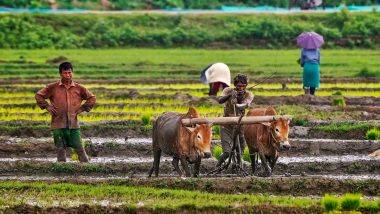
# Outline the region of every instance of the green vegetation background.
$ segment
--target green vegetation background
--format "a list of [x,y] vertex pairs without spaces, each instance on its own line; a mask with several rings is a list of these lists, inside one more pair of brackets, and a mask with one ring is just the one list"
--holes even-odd
[[157,47],[166,48],[181,47],[190,48],[235,48],[244,49],[261,48],[270,49],[296,47],[295,39],[302,31],[314,31],[323,35],[326,41],[324,48],[348,47],[373,48],[379,47],[380,36],[380,13],[375,11],[368,13],[351,13],[346,10],[340,12],[324,14],[307,14],[275,15],[271,14],[249,15],[224,14],[214,15],[170,15],[148,14],[119,15],[79,14],[0,14],[0,48],[21,49],[29,49],[52,48],[56,49],[93,48]]
[[[152,1],[130,0],[108,0],[109,4],[107,8],[110,9],[129,10],[134,9],[159,9],[174,8],[197,9],[217,9],[224,5],[227,6],[258,6],[265,5],[277,7],[288,7],[291,2],[290,0],[275,0],[277,1],[269,0],[206,0],[156,0]],[[40,0],[20,0],[16,1],[12,0],[0,0],[0,6],[3,6],[17,8],[46,8],[50,6],[48,1]],[[106,9],[100,6],[100,0],[57,0],[59,8],[69,8],[102,9]],[[353,5],[364,5],[379,4],[380,0],[325,0],[324,2],[327,7],[334,7],[342,4]],[[306,0],[295,0],[299,4],[303,4],[307,2]]]

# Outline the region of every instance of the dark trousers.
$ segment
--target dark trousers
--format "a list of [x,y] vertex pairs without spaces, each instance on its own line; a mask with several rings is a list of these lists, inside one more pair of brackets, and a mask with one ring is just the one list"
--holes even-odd
[[209,95],[212,96],[216,96],[218,91],[219,91],[219,88],[222,87],[223,89],[227,87],[228,87],[228,85],[222,82],[213,82],[215,83],[210,83],[209,86],[210,86]]
[[311,95],[315,95],[315,91],[317,89],[314,87],[310,87],[310,93]]

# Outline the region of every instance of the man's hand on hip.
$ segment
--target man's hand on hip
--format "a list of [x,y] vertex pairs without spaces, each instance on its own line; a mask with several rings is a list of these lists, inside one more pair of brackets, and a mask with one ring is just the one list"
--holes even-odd
[[57,115],[57,111],[54,107],[49,105],[50,106],[47,106],[46,110],[52,115],[54,116]]
[[78,115],[84,111],[82,110],[84,109],[80,108],[76,111],[77,116]]

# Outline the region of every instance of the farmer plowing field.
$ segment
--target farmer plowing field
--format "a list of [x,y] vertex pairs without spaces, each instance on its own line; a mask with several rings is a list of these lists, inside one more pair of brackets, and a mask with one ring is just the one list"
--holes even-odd
[[[248,78],[246,75],[238,74],[233,80],[235,88],[227,88],[223,90],[223,95],[218,100],[220,104],[224,104],[224,117],[230,117],[243,116],[245,112],[245,108],[247,108],[253,100],[254,96],[251,92],[245,90],[248,84]],[[233,147],[234,137],[236,131],[238,136],[236,140],[238,141],[237,146],[237,163],[239,164],[241,161],[241,155],[244,150],[245,146],[245,141],[243,131],[238,127],[234,125],[225,125],[221,127],[221,138],[223,153],[218,163],[217,168],[229,157]]]

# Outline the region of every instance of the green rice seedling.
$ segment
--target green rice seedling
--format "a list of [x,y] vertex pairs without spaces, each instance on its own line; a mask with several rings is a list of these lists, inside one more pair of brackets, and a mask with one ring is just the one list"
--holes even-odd
[[344,97],[335,97],[337,98],[333,98],[333,106],[343,106],[341,107],[345,106],[346,106],[346,105]]
[[212,127],[213,134],[215,135],[216,133],[216,135],[220,135],[220,126],[218,125],[216,125]]
[[150,124],[151,120],[151,115],[147,114],[143,114],[145,115],[142,115],[141,119],[144,125],[146,126]]
[[371,73],[366,65],[365,67],[363,67],[357,75],[359,77],[376,77],[376,74],[372,72]]
[[361,195],[359,194],[353,194],[347,193],[342,197],[341,202],[341,204],[342,210],[347,211],[355,211],[360,207],[361,201]]
[[246,147],[244,148],[243,159],[244,161],[251,162],[249,151],[248,147]]
[[325,194],[325,195],[321,202],[322,206],[325,211],[325,212],[330,213],[338,209],[339,203],[339,199],[336,197],[332,196],[328,194]]
[[376,127],[374,128],[373,128],[367,131],[366,134],[365,138],[369,140],[376,140],[380,139],[380,132]]
[[334,96],[341,96],[344,94],[340,91],[337,91],[332,94]]
[[72,155],[71,156],[71,160],[76,161],[80,159],[78,159],[78,155],[77,152],[72,148],[70,148]]
[[292,121],[294,125],[299,126],[307,126],[309,125],[309,121],[306,119],[302,118],[296,119],[298,118],[292,120]]
[[212,153],[213,157],[217,159],[218,160],[219,160],[221,155],[222,155],[223,151],[222,147],[218,145],[216,145],[213,149]]
[[356,124],[348,123],[344,122],[340,123],[339,122],[335,122],[327,125],[322,125],[314,127],[318,130],[329,132],[348,132],[352,130],[358,130],[356,129],[364,130],[368,130],[371,125],[369,124],[362,123]]

